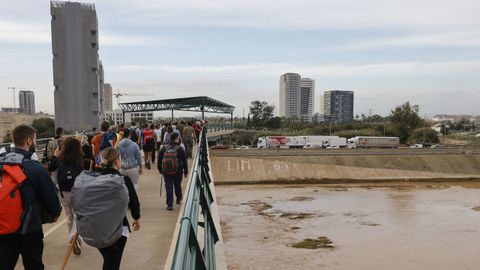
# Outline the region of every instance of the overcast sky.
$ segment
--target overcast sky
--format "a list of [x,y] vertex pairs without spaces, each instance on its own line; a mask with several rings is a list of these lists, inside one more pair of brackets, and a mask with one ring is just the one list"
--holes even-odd
[[[113,88],[132,93],[150,93],[152,97],[125,97],[120,101],[128,101],[206,95],[237,106],[236,114],[240,116],[252,100],[259,99],[278,105],[279,76],[287,72],[296,72],[316,80],[315,112],[319,110],[319,95],[325,91],[336,89],[355,90],[355,114],[372,112],[384,115],[394,106],[406,101],[420,105],[422,116],[441,113],[462,114],[480,114],[480,1],[476,0],[274,0],[134,0],[94,0],[99,21],[100,57],[105,67],[105,81],[112,84]],[[37,110],[54,113],[49,0],[1,0],[0,5],[0,106],[13,106],[12,93],[6,87],[13,86],[34,90],[36,95]]]

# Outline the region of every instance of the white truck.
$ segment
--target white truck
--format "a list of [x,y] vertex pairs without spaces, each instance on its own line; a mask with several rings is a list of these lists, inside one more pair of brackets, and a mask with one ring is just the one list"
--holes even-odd
[[343,137],[332,137],[323,141],[323,144],[322,144],[324,148],[342,148],[347,147],[347,138]]
[[262,137],[258,138],[257,144],[257,148],[261,149],[262,148],[288,148],[287,144],[286,146],[287,141],[287,137],[285,136],[268,136],[266,137]]
[[362,136],[359,136],[348,139],[348,148],[398,148],[399,146],[399,137],[378,137]]
[[257,142],[257,148],[314,148],[331,147],[329,146],[338,147],[346,147],[346,138],[341,138],[337,136],[269,136],[265,137],[260,137]]

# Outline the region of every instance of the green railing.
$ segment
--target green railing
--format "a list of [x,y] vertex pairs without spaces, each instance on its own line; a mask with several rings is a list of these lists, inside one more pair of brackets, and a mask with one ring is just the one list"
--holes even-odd
[[[180,223],[180,227],[171,269],[179,270],[180,269],[216,269],[215,246],[219,239],[211,211],[211,205],[214,201],[210,187],[211,180],[209,172],[209,167],[208,146],[206,136],[206,130],[205,127],[202,131],[192,167],[193,167],[184,210]],[[203,227],[203,234],[198,231]],[[203,235],[203,239],[198,238]]]

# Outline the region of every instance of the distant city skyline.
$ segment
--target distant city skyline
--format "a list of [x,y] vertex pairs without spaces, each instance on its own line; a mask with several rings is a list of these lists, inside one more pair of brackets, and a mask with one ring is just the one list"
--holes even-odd
[[[188,1],[144,1],[140,4],[132,0],[94,0],[99,20],[99,45],[105,73],[105,81],[112,84],[113,89],[129,93],[149,93],[151,97],[124,96],[120,102],[206,95],[236,106],[235,116],[241,116],[252,100],[259,99],[276,105],[278,112],[278,76],[290,72],[299,73],[316,81],[315,104],[319,102],[321,93],[334,89],[355,89],[355,115],[371,113],[385,115],[395,106],[407,101],[420,106],[420,116],[440,114],[480,114],[478,103],[480,99],[480,18],[480,2],[475,0],[417,1],[388,1],[372,0],[346,1],[301,0],[291,3],[268,0],[260,2],[251,0],[237,1],[206,0]],[[0,107],[12,107],[12,93],[7,87],[35,89],[36,111],[54,112],[49,1],[22,1],[4,0],[0,5]],[[319,112],[319,106],[315,105],[314,113]]]

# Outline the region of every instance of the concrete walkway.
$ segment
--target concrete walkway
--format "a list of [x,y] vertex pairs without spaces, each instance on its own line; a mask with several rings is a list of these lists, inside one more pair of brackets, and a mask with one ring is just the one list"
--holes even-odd
[[[165,263],[180,209],[180,205],[174,205],[174,211],[166,211],[166,196],[164,187],[160,198],[160,175],[156,169],[156,164],[154,164],[155,169],[149,170],[145,170],[140,179],[140,189],[139,196],[141,204],[141,216],[140,223],[141,227],[139,231],[131,233],[124,252],[122,262],[121,269],[162,269]],[[64,213],[56,224],[44,226],[45,240],[44,238],[45,247],[43,259],[46,269],[59,269],[67,250],[67,245],[66,241],[67,233],[67,225],[65,224]],[[103,260],[98,250],[85,244],[82,247],[82,253],[79,257],[72,254],[68,263],[66,269],[78,270],[91,269],[101,269]],[[20,258],[16,269],[23,269],[22,263]],[[133,221],[129,212],[127,216],[131,224]],[[184,191],[187,181],[185,178],[182,185]]]

